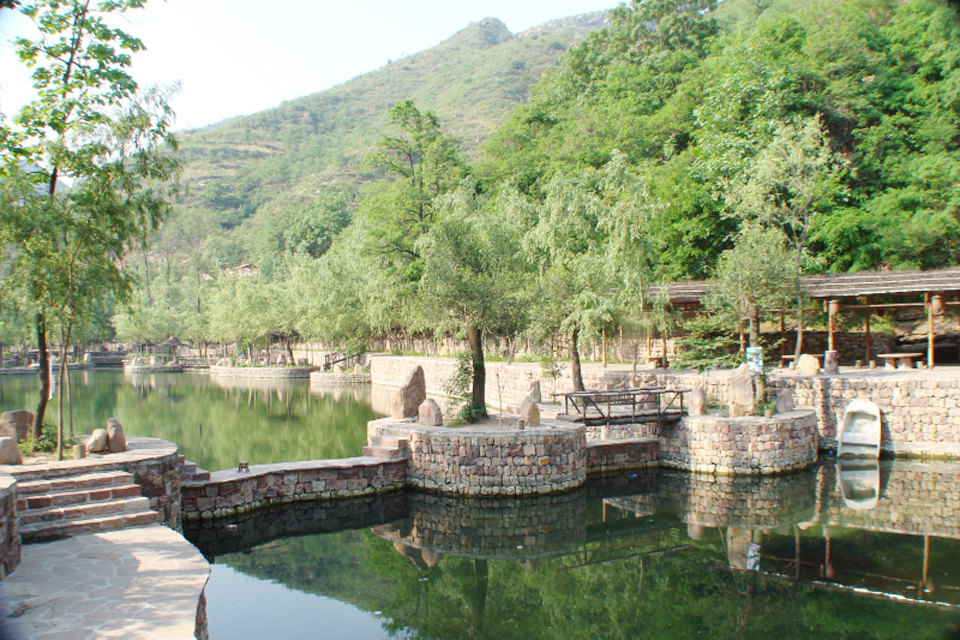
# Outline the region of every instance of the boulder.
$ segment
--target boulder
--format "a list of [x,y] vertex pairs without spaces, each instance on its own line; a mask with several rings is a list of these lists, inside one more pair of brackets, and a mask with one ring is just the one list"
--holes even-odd
[[796,371],[801,375],[816,375],[820,372],[819,362],[816,357],[809,354],[801,354],[797,360]]
[[784,388],[779,391],[776,397],[776,409],[777,413],[785,413],[793,411],[795,407],[792,389]]
[[308,362],[307,358],[300,358],[297,360],[297,364],[303,366],[308,364]]
[[359,363],[358,363],[354,365],[353,369],[353,373],[358,374],[363,373],[363,366]]
[[216,366],[224,367],[228,367],[231,366],[231,362],[229,358],[226,357],[219,359],[216,364]]
[[418,365],[410,373],[401,388],[395,391],[391,399],[391,417],[397,419],[418,416],[418,409],[420,405],[426,398],[426,389],[424,373],[422,367]]
[[533,403],[538,403],[542,402],[541,384],[539,380],[533,380],[530,384],[529,392],[526,400]]
[[693,416],[702,415],[706,412],[707,402],[707,396],[705,390],[701,387],[694,387],[686,396],[688,414]]
[[94,429],[88,438],[85,443],[85,447],[88,453],[103,453],[107,451],[108,447],[108,435],[106,429],[98,428],[100,429]]
[[825,351],[823,372],[827,374],[837,374],[839,371],[839,355],[837,351],[833,350]]
[[343,369],[342,365],[338,364],[334,364],[331,369],[334,374],[339,374],[343,373]]
[[284,366],[288,365],[288,359],[286,355],[285,354],[281,354],[277,361],[278,366],[279,365]]
[[440,407],[433,399],[427,398],[418,406],[418,423],[422,425],[431,426],[443,426],[443,416]]
[[729,411],[731,417],[736,417],[753,415],[755,400],[755,391],[753,377],[749,369],[748,365],[745,363],[735,369],[731,375]]
[[89,364],[94,362],[92,353],[88,352],[85,352],[83,356],[83,362]]
[[108,443],[108,450],[112,453],[122,452],[127,449],[125,433],[121,424],[115,417],[108,418],[106,430]]
[[26,439],[28,433],[34,421],[34,414],[25,410],[16,410],[14,411],[8,411],[0,414],[0,437],[9,437],[14,438],[17,442],[21,442]]
[[162,363],[161,359],[155,356],[150,356],[148,360],[148,365],[152,367],[153,366],[160,366]]
[[16,440],[11,437],[0,437],[0,464],[11,465],[17,465],[22,464],[22,458]]
[[537,404],[528,400],[521,405],[519,418],[525,420],[526,426],[531,427],[540,426],[540,412]]

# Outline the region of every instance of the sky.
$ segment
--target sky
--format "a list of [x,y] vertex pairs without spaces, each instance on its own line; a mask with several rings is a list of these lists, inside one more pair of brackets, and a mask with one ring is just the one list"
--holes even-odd
[[[128,12],[117,26],[142,39],[148,49],[136,55],[131,73],[142,86],[179,84],[179,91],[170,101],[177,115],[175,129],[197,128],[228,118],[270,108],[290,99],[327,89],[399,58],[430,48],[473,22],[489,17],[500,18],[514,34],[549,20],[614,7],[618,0],[278,0],[271,3],[248,0],[150,0],[144,9]],[[14,11],[0,8],[0,111],[9,118],[30,96],[29,75],[16,58],[10,42],[12,37],[34,35],[31,22]]]

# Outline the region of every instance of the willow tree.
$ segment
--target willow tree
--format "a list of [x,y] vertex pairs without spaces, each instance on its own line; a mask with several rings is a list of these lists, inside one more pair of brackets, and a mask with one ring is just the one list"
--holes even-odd
[[0,220],[0,241],[12,257],[8,281],[26,297],[34,310],[40,363],[41,391],[34,424],[34,436],[39,437],[49,394],[48,325],[52,315],[65,329],[62,341],[70,342],[70,329],[90,302],[109,293],[123,299],[132,285],[121,269],[128,250],[159,224],[168,209],[168,182],[175,177],[178,165],[168,152],[171,113],[161,92],[142,92],[128,72],[132,55],[145,47],[139,39],[111,26],[110,16],[143,6],[142,0],[52,0],[24,4],[20,11],[34,22],[39,34],[36,39],[18,38],[15,42],[17,55],[30,70],[36,95],[0,133],[3,151],[0,169],[3,178],[23,185],[16,200],[5,199]]

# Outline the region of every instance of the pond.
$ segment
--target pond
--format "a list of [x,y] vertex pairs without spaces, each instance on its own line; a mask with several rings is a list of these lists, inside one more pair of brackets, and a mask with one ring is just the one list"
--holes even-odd
[[[663,470],[595,481],[572,493],[534,498],[470,500],[404,492],[369,499],[264,511],[246,518],[190,524],[185,532],[214,564],[206,592],[210,635],[214,640],[263,637],[564,639],[661,638],[749,639],[754,638],[958,638],[960,633],[960,512],[955,496],[960,467],[896,460],[875,466],[876,485],[849,492],[849,471],[827,460],[808,472],[759,480],[730,480]],[[872,490],[876,499],[862,500]]]
[[[104,427],[108,417],[116,417],[129,435],[158,437],[178,444],[181,453],[204,469],[213,471],[234,467],[240,459],[256,464],[295,460],[357,456],[366,442],[366,423],[378,416],[371,407],[369,386],[313,386],[306,380],[254,380],[214,378],[204,373],[170,373],[129,376],[119,371],[93,370],[71,372],[74,403],[74,424],[77,433],[89,433],[93,428]],[[0,411],[36,408],[38,383],[35,376],[0,376]],[[58,417],[55,398],[48,406],[46,422],[55,424]]]

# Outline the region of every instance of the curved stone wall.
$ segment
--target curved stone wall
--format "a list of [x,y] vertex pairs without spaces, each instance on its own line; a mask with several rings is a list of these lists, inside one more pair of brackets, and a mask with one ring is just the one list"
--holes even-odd
[[256,367],[234,367],[211,365],[208,372],[214,376],[227,377],[288,379],[309,378],[312,372],[317,371],[320,367],[298,366]]
[[15,570],[21,559],[21,540],[19,532],[19,521],[16,511],[17,487],[15,479],[11,475],[0,475],[0,580]]
[[583,426],[544,425],[519,430],[515,428],[499,430],[496,426],[463,428],[433,427],[382,419],[368,423],[368,434],[400,437],[408,440],[410,453],[407,468],[407,485],[430,491],[472,496],[545,494],[568,490],[584,484],[586,476],[586,438]]
[[687,416],[674,425],[665,425],[662,430],[659,462],[663,466],[679,468],[702,473],[749,475],[767,475],[805,468],[817,460],[818,444],[817,416],[813,410],[798,410],[791,412],[778,414],[770,418],[752,417],[729,418],[705,415],[701,416]]

